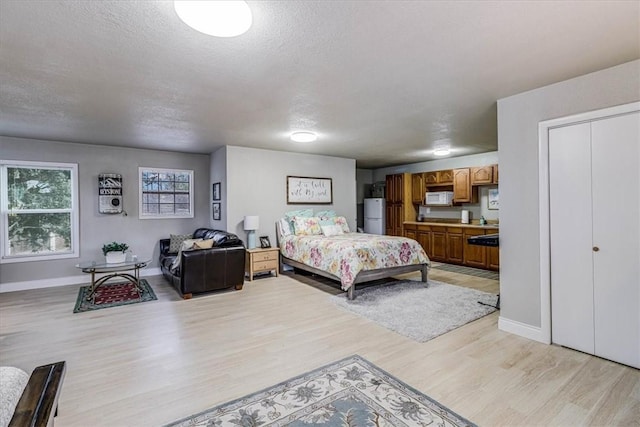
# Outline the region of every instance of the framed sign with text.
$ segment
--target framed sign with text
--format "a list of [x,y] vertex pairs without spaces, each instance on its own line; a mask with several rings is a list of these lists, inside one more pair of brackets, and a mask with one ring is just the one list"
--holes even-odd
[[287,176],[287,204],[332,204],[332,178],[322,178],[291,176]]

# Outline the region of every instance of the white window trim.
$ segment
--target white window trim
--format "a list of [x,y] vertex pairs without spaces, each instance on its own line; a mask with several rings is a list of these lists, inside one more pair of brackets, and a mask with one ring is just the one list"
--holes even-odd
[[[140,220],[153,219],[166,219],[189,218],[194,218],[194,188],[195,184],[194,179],[194,170],[173,169],[150,167],[139,167],[139,181],[138,185],[139,193],[139,203],[138,216]],[[189,213],[180,215],[180,214],[165,215],[149,214],[143,214],[143,188],[142,181],[143,171],[150,171],[156,173],[185,173],[189,175]]]
[[[1,193],[0,206],[0,228],[2,231],[0,246],[0,264],[63,259],[79,257],[79,199],[78,176],[78,165],[74,163],[58,163],[42,161],[34,161],[0,160],[0,188]],[[50,254],[22,255],[7,255],[9,251],[8,216],[8,196],[6,191],[1,191],[7,188],[7,179],[6,168],[13,166],[24,166],[39,167],[43,169],[67,169],[71,171],[72,205],[71,209],[59,209],[54,211],[61,213],[71,212],[71,251],[62,253]],[[41,210],[36,209],[22,211],[26,213],[39,213]],[[42,210],[42,212],[51,212],[55,210]]]

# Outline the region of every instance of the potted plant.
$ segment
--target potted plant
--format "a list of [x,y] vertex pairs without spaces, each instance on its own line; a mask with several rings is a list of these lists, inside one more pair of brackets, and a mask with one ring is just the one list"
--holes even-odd
[[106,263],[120,263],[125,262],[126,258],[125,251],[129,248],[128,244],[124,243],[119,243],[114,241],[110,243],[103,245],[102,249],[103,253],[106,257]]

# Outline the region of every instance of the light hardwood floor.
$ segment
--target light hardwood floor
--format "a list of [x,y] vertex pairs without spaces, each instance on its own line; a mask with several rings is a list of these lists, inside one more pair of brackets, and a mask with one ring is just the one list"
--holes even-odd
[[[417,343],[365,319],[335,307],[327,297],[340,291],[311,277],[284,275],[246,282],[243,290],[214,293],[183,301],[161,276],[148,278],[158,297],[156,301],[77,314],[72,313],[79,286],[73,286],[0,294],[0,362],[29,371],[38,365],[66,359],[68,366],[55,426],[158,426],[267,387],[352,354],[358,354],[456,412],[482,426],[507,426],[640,425],[640,371],[561,347],[545,345],[497,330],[497,312],[425,343]],[[496,293],[499,282],[432,269],[429,278]]]

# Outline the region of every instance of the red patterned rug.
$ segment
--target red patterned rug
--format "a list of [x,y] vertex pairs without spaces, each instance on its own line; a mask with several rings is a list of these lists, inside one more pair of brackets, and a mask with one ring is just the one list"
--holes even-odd
[[86,298],[90,291],[90,286],[84,286],[80,288],[74,311],[74,313],[82,312],[99,309],[148,301],[158,300],[151,287],[145,279],[139,279],[140,293],[131,282],[110,283],[104,284],[98,287],[93,297],[89,301]]

